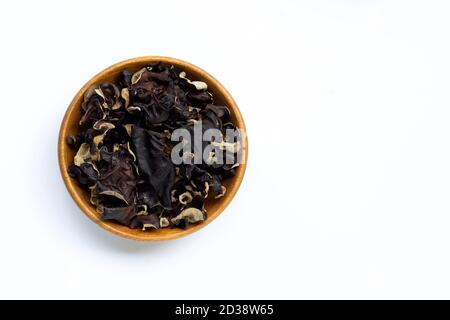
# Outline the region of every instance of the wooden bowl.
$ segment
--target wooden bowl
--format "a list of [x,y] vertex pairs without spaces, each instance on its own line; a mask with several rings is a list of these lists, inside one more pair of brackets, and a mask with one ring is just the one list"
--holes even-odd
[[178,238],[193,233],[214,220],[226,207],[234,197],[242,181],[246,169],[247,155],[247,139],[244,133],[242,142],[243,148],[243,163],[237,168],[235,177],[226,180],[222,183],[228,190],[222,198],[216,199],[209,197],[205,204],[208,214],[208,219],[197,224],[190,225],[185,229],[167,228],[145,231],[138,229],[132,229],[114,222],[101,220],[100,216],[90,202],[89,192],[79,187],[77,183],[67,174],[67,168],[73,161],[76,151],[68,147],[65,141],[66,136],[78,133],[79,129],[78,123],[81,117],[81,103],[83,99],[83,95],[87,88],[94,84],[104,82],[116,82],[120,72],[126,69],[135,72],[150,63],[158,61],[173,65],[186,72],[192,80],[200,80],[206,82],[209,90],[214,96],[215,104],[226,105],[230,109],[232,121],[241,131],[245,133],[245,125],[241,114],[234,100],[228,92],[216,79],[200,68],[187,62],[172,58],[157,56],[146,56],[127,60],[116,64],[102,71],[91,79],[79,90],[66,111],[60,130],[58,144],[58,156],[61,174],[69,193],[80,208],[90,219],[103,228],[117,235],[134,240],[151,241],[158,241]]

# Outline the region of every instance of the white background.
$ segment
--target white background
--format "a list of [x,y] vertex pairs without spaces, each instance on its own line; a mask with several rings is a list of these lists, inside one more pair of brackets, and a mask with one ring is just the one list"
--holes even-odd
[[[0,298],[135,298],[140,299],[291,298],[450,298],[450,44],[450,3],[446,1],[207,1],[126,1],[9,1],[0,3],[0,93],[1,178]],[[63,184],[57,164],[57,136],[62,116],[76,91],[97,72],[121,60],[144,55],[167,55],[193,62],[218,78],[234,96],[245,118],[249,139],[249,164],[243,184],[233,202],[217,220],[192,236],[165,243],[138,243],[105,232],[86,218],[73,202]]]

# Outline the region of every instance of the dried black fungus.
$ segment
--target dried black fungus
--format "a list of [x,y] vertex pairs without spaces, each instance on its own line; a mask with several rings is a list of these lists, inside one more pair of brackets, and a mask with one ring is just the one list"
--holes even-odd
[[149,188],[152,194],[156,195],[160,205],[165,208],[171,209],[170,192],[175,181],[175,167],[168,155],[163,152],[165,147],[162,135],[163,134],[146,129],[137,127],[133,129],[131,140],[134,148],[140,175],[148,182]]
[[[207,213],[203,203],[208,196],[218,198],[226,194],[226,189],[222,184],[223,179],[232,177],[239,160],[238,154],[240,146],[239,139],[223,138],[226,130],[236,130],[230,119],[230,110],[225,106],[215,105],[213,97],[204,82],[190,80],[185,72],[161,63],[153,63],[133,73],[124,69],[115,83],[99,83],[86,90],[81,108],[82,114],[79,124],[80,132],[66,137],[66,144],[77,151],[73,163],[68,169],[68,174],[91,194],[91,201],[104,220],[110,220],[134,228],[149,230],[167,227],[184,228],[207,219]],[[201,141],[197,146],[189,145],[177,154],[184,160],[181,164],[173,161],[172,152],[178,144],[184,145],[184,140],[172,140],[175,130],[184,129],[193,137],[197,123],[202,123],[201,136],[206,135],[209,129],[218,130],[223,136]],[[204,161],[198,161],[198,150]]]

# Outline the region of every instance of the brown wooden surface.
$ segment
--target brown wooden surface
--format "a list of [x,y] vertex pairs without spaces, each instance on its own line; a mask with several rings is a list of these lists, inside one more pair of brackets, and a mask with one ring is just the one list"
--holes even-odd
[[[247,138],[243,139],[244,152],[243,156],[244,162],[237,169],[235,177],[224,181],[224,185],[227,189],[225,196],[218,199],[213,199],[209,197],[205,204],[208,214],[208,219],[198,224],[190,225],[186,230],[169,228],[147,231],[136,229],[131,229],[113,222],[101,220],[99,215],[89,201],[89,193],[79,187],[75,181],[68,176],[67,169],[72,162],[76,151],[69,148],[65,142],[65,136],[79,132],[78,122],[81,116],[80,106],[85,90],[93,84],[109,81],[114,83],[122,70],[127,69],[133,72],[152,62],[161,61],[173,65],[186,72],[190,80],[200,80],[208,83],[208,89],[214,96],[214,100],[216,104],[228,106],[231,112],[232,120],[238,128],[245,132],[245,125],[241,114],[234,100],[224,87],[214,78],[203,70],[187,62],[172,58],[157,56],[150,56],[130,59],[116,64],[102,71],[86,83],[75,96],[67,110],[61,125],[58,143],[58,156],[61,173],[65,184],[70,194],[79,207],[90,219],[103,228],[117,235],[134,240],[153,241],[167,240],[181,237],[196,231],[213,221],[226,207],[234,197],[243,179],[247,163],[248,147]],[[237,224],[239,218],[235,217]]]

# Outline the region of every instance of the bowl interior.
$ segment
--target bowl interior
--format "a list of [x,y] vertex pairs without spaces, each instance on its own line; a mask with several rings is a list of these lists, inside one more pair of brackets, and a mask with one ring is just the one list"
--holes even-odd
[[69,107],[62,122],[58,145],[58,155],[61,172],[64,181],[72,197],[85,214],[96,223],[102,227],[118,235],[131,239],[152,241],[174,239],[196,231],[212,221],[220,214],[233,198],[242,180],[246,168],[247,152],[247,142],[245,134],[243,141],[243,156],[244,162],[237,168],[235,177],[223,181],[223,185],[228,189],[223,198],[215,199],[208,197],[205,203],[209,218],[203,222],[189,226],[185,229],[166,228],[148,231],[144,231],[137,229],[132,229],[114,222],[101,220],[100,215],[91,204],[89,192],[79,187],[75,181],[68,176],[67,171],[68,166],[72,164],[76,151],[68,147],[65,142],[65,136],[80,132],[78,123],[81,117],[81,105],[85,90],[93,84],[104,82],[116,82],[122,70],[127,69],[134,72],[152,62],[161,61],[175,66],[185,71],[191,80],[200,80],[208,83],[208,89],[214,96],[214,104],[229,106],[232,120],[241,131],[245,133],[245,126],[240,112],[234,100],[222,85],[210,75],[201,69],[189,63],[174,58],[156,57],[144,57],[131,59],[114,65],[101,72],[84,85],[76,95]]

